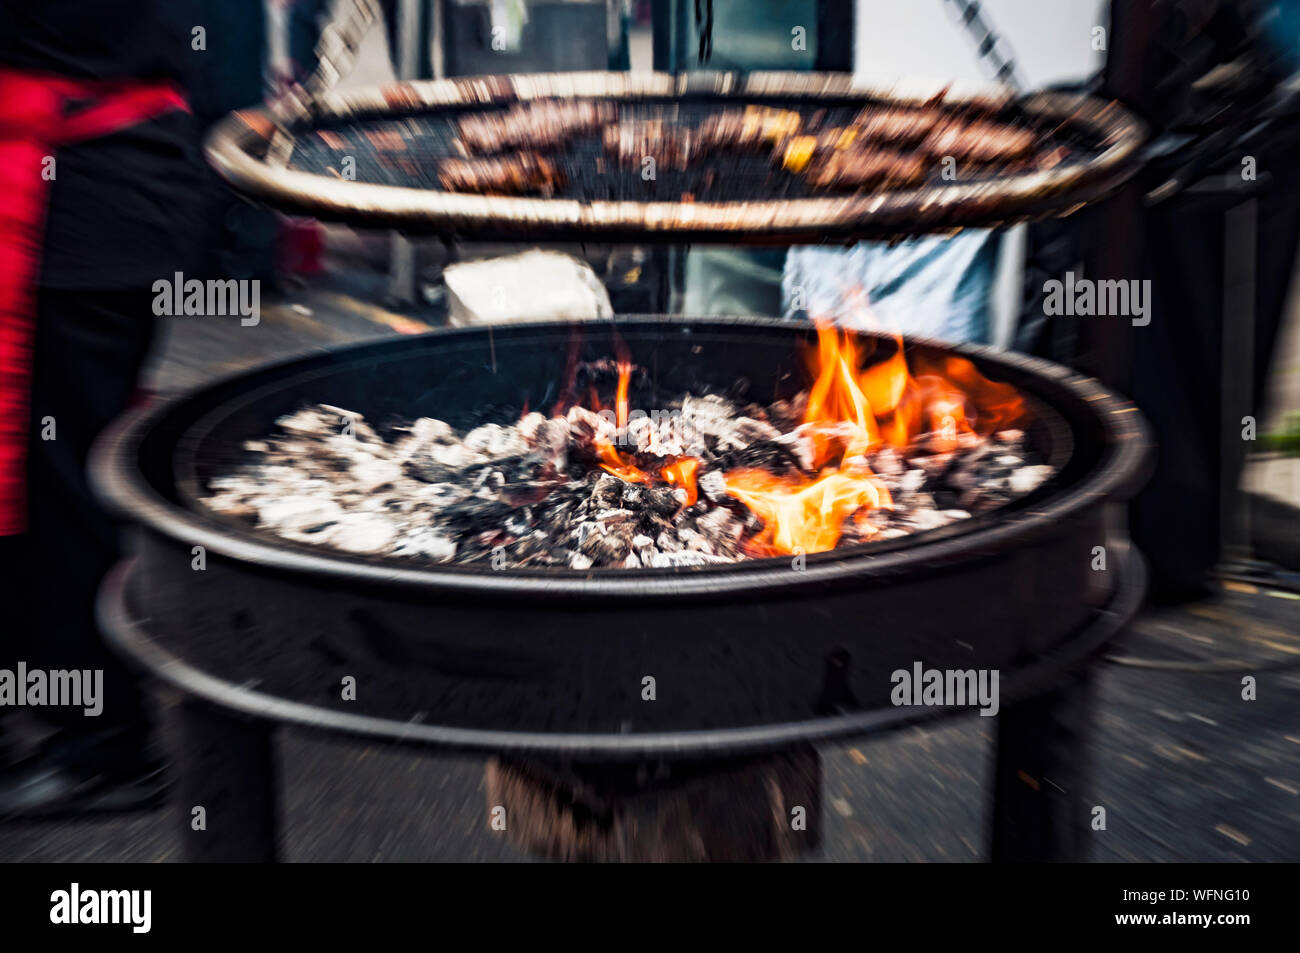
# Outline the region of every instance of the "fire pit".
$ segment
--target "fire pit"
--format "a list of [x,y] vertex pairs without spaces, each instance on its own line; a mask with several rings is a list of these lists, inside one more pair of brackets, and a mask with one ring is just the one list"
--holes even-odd
[[[248,461],[247,442],[264,441],[281,419],[320,404],[346,409],[380,429],[428,416],[464,433],[487,423],[512,424],[526,411],[562,401],[568,367],[619,360],[619,346],[642,377],[625,377],[632,404],[665,396],[720,394],[740,406],[771,407],[807,389],[802,355],[819,344],[813,328],[767,320],[626,319],[605,323],[458,330],[358,347],[262,368],[213,385],[127,421],[101,446],[94,471],[104,496],[144,529],[130,580],[106,591],[103,617],[126,652],[193,697],[187,722],[206,750],[258,790],[269,790],[268,720],[566,764],[605,793],[651,783],[656,774],[620,773],[612,763],[704,764],[802,747],[815,740],[895,727],[952,709],[893,704],[891,674],[899,669],[988,670],[1001,673],[1001,751],[1019,758],[1010,778],[1048,757],[1056,780],[1076,770],[1077,745],[1025,746],[1024,735],[1060,729],[1060,708],[1080,705],[1077,683],[1033,698],[1099,646],[1133,612],[1142,584],[1107,508],[1139,485],[1149,450],[1145,429],[1134,408],[1066,368],[977,348],[904,341],[908,362],[957,358],[990,382],[1013,389],[1031,411],[1020,439],[1051,478],[982,512],[903,535],[868,534],[815,552],[741,551],[739,560],[629,568],[534,564],[523,558],[437,563],[389,553],[347,553],[269,532],[204,505],[213,483]],[[1013,811],[1000,842],[1062,856],[1060,829],[1073,826],[1045,785],[1033,793],[1046,807]],[[187,783],[211,797],[212,761],[194,765]],[[227,802],[235,813],[263,810],[270,801],[245,792]],[[894,339],[863,337],[888,361]],[[504,790],[536,772],[499,773]],[[263,844],[269,828],[249,820],[252,841]]]
[[856,542],[880,542],[946,526],[1030,496],[1071,454],[1069,431],[1055,414],[1006,383],[988,380],[965,358],[883,336],[862,336],[822,326],[803,388],[796,373],[784,375],[776,389],[793,394],[770,402],[747,400],[748,380],[694,395],[663,392],[616,337],[620,359],[580,363],[576,337],[555,408],[461,430],[431,416],[375,428],[357,412],[321,403],[280,418],[272,435],[243,443],[249,460],[205,481],[195,474],[184,481],[187,494],[236,524],[268,530],[281,538],[361,554],[403,556],[426,563],[490,563],[493,569],[558,566],[576,569],[687,567],[824,551]]

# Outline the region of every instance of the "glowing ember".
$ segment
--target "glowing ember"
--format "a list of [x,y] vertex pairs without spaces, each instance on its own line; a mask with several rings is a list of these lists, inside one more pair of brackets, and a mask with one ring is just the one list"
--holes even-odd
[[[900,337],[858,335],[823,324],[811,349],[807,391],[763,405],[707,392],[663,395],[616,338],[614,357],[581,363],[571,347],[560,400],[551,414],[527,410],[512,424],[485,422],[464,433],[433,417],[390,425],[383,434],[351,411],[331,405],[308,406],[277,421],[277,431],[245,447],[254,456],[246,465],[212,480],[205,500],[212,509],[295,541],[354,553],[493,566],[561,566],[580,571],[609,567],[682,569],[779,555],[823,552],[848,543],[887,540],[950,525],[1034,492],[1053,472],[1035,456],[1023,425],[1024,405],[1014,388],[986,380],[970,361],[922,346],[909,355]],[[658,395],[648,413],[631,406],[642,393]],[[341,418],[354,422],[350,440],[337,435]]]

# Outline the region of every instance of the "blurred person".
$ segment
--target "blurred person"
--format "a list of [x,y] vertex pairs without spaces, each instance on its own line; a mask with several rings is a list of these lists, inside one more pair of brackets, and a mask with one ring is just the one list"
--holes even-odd
[[[187,68],[206,54],[205,27],[187,0],[0,0],[0,576],[6,591],[6,622],[0,642],[0,670],[102,670],[101,714],[89,717],[81,706],[0,707],[0,732],[10,743],[0,774],[0,817],[127,809],[156,804],[162,795],[161,762],[149,754],[150,719],[136,680],[106,647],[95,624],[94,603],[98,585],[120,555],[116,526],[93,498],[85,471],[91,442],[130,403],[153,336],[153,282],[193,268],[203,229],[198,146],[184,89]],[[41,742],[25,752],[16,747],[15,714],[21,711]]]
[[[1003,232],[969,229],[956,236],[925,236],[896,243],[860,242],[846,248],[840,245],[798,246],[788,249],[692,248],[686,256],[681,310],[688,314],[776,314],[792,318],[824,318],[857,329],[893,330],[954,342],[989,343],[993,337],[992,299]],[[842,5],[820,0],[756,0],[752,3],[720,2],[715,9],[713,55],[703,68],[848,70],[850,64],[841,52],[837,60],[831,49],[866,23],[876,35],[882,28],[877,18],[885,5],[878,0],[858,4],[856,15]],[[808,54],[770,41],[772,23],[818,24],[809,34]],[[900,50],[923,36],[921,20],[890,24]],[[966,37],[953,34],[975,70],[978,56]],[[928,0],[930,15],[943,16],[944,0]],[[963,29],[944,18],[946,26],[956,31]]]

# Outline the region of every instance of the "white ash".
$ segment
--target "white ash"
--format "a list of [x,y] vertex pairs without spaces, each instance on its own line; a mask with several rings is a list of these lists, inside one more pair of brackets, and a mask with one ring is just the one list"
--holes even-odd
[[[690,567],[752,559],[747,543],[763,529],[761,521],[726,490],[726,471],[755,467],[786,476],[814,480],[814,429],[821,440],[853,441],[854,429],[800,424],[806,396],[764,407],[742,406],[716,394],[684,397],[663,414],[633,417],[621,433],[610,416],[575,406],[559,417],[530,412],[513,424],[488,422],[463,432],[440,420],[425,417],[379,430],[359,414],[333,405],[314,405],[278,419],[276,433],[245,443],[247,462],[209,482],[205,503],[214,511],[290,540],[361,555],[506,567],[649,568]],[[1000,506],[1039,488],[1054,472],[1028,451],[1024,432],[1006,429],[991,436],[923,434],[905,448],[877,447],[862,460],[890,492],[893,505],[845,519],[841,544],[886,540],[941,527]],[[657,477],[665,467],[686,456],[697,460],[698,499]],[[601,469],[598,443],[613,445],[624,462],[648,475],[652,483],[624,479]]]

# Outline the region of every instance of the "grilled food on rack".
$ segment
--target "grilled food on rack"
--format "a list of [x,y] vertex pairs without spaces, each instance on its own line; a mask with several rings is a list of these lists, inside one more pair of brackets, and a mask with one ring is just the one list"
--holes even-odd
[[824,161],[828,153],[852,149],[857,142],[861,148],[858,128],[850,127],[828,127],[815,134],[793,136],[777,143],[772,151],[772,160],[788,171],[795,173],[803,172],[811,163]]
[[606,102],[551,100],[542,100],[512,107],[508,111],[465,116],[458,123],[459,141],[468,154],[484,154],[520,149],[542,150],[562,146],[575,136],[591,132],[616,118],[616,106]]
[[817,156],[817,161],[810,165],[807,172],[808,181],[816,188],[849,190],[867,187],[886,187],[915,185],[925,177],[925,161],[922,156],[902,153],[878,147],[860,147],[841,150],[832,150]]
[[888,143],[898,146],[912,145],[924,139],[939,123],[941,115],[932,109],[867,106],[855,117],[851,125],[862,139]]
[[534,193],[551,194],[565,183],[564,176],[550,159],[533,153],[525,152],[510,156],[480,157],[466,159],[448,158],[440,161],[438,169],[439,182],[446,191],[494,194],[517,194]]
[[645,157],[653,157],[657,163],[670,167],[684,170],[697,157],[699,137],[692,129],[666,127],[663,119],[626,120],[605,126],[602,132],[602,142],[605,152],[616,159],[621,166],[640,165]]
[[697,129],[699,150],[703,154],[712,148],[741,149],[768,146],[797,134],[802,124],[799,112],[754,105],[749,105],[743,111],[727,110],[708,117]]
[[1011,161],[1030,155],[1036,145],[1036,136],[1032,130],[992,121],[967,122],[959,119],[953,119],[940,124],[926,138],[920,148],[931,157],[951,156],[958,160],[980,163]]

